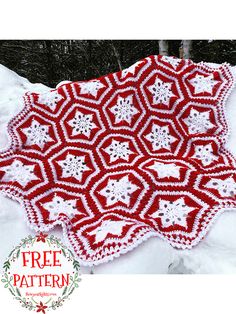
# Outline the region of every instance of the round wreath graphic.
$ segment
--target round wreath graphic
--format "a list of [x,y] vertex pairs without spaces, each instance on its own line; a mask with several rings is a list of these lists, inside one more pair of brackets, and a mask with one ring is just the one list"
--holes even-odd
[[[31,235],[21,240],[20,244],[13,249],[9,254],[7,259],[4,263],[3,267],[4,271],[1,280],[4,285],[4,288],[8,289],[13,296],[17,300],[21,303],[22,307],[26,308],[31,311],[40,312],[44,314],[50,310],[55,310],[63,305],[64,301],[68,299],[75,289],[79,287],[79,283],[81,280],[79,270],[80,272],[80,266],[79,262],[75,258],[73,252],[64,245],[58,238],[53,235],[50,235],[41,233],[33,237]],[[63,288],[61,296],[54,300],[51,296],[44,302],[40,301],[36,301],[33,296],[27,298],[23,296],[19,288],[13,285],[13,277],[10,273],[10,269],[12,264],[19,258],[21,250],[27,247],[32,247],[36,242],[40,242],[47,243],[49,247],[55,247],[61,250],[62,254],[67,260],[67,261],[72,263],[73,267],[73,275],[70,275],[70,284]]]

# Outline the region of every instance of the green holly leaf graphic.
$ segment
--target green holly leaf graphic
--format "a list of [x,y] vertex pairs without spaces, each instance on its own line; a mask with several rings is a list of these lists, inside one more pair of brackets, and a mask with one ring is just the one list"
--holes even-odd
[[5,271],[6,272],[9,268],[10,270],[10,262],[8,261],[6,261],[3,266],[3,267]]

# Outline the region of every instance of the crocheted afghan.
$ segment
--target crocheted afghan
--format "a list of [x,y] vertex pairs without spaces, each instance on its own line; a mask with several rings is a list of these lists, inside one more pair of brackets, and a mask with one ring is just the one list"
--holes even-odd
[[112,259],[132,249],[151,236],[159,236],[178,248],[190,248],[201,240],[218,214],[229,208],[236,207],[236,176],[235,159],[224,147],[228,132],[224,111],[224,105],[234,85],[234,79],[229,65],[224,64],[217,68],[212,68],[203,63],[196,64],[189,60],[184,60],[163,56],[150,56],[136,63],[127,69],[88,81],[67,83],[45,94],[28,93],[24,96],[25,106],[22,112],[12,119],[8,126],[11,143],[10,147],[0,154],[0,190],[8,196],[19,201],[26,210],[29,224],[34,230],[45,231],[60,223],[63,227],[64,234],[73,247],[82,265],[98,264]]

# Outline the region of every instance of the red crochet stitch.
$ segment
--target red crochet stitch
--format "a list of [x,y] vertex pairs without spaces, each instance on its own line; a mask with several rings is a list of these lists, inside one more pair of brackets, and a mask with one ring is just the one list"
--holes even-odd
[[26,210],[30,226],[39,231],[48,230],[57,224],[61,224],[81,263],[87,265],[97,264],[111,259],[130,250],[151,236],[161,236],[176,248],[190,248],[200,241],[217,215],[228,208],[236,207],[236,171],[234,158],[224,147],[228,131],[224,111],[224,105],[234,85],[234,79],[229,66],[224,64],[214,70],[203,63],[196,64],[189,60],[184,60],[163,56],[150,56],[136,63],[127,69],[86,82],[75,82],[63,85],[56,89],[44,94],[27,93],[25,97],[25,109],[9,122],[11,145],[9,149],[0,154],[0,190],[20,202]]

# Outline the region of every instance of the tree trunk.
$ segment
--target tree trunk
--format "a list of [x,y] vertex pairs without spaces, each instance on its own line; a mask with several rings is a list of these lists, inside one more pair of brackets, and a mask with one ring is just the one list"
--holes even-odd
[[192,40],[183,40],[182,43],[180,50],[180,57],[184,59],[188,59],[191,58],[192,42]]
[[168,41],[164,40],[159,40],[159,54],[162,55],[168,55]]

